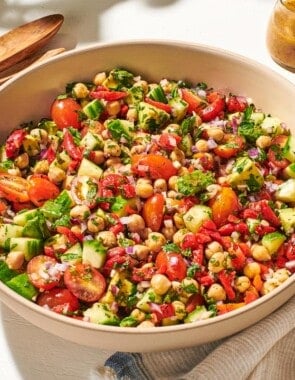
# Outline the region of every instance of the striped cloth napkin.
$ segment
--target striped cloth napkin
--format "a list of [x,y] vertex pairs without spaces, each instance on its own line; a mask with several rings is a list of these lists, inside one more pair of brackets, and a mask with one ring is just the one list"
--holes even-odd
[[295,380],[295,296],[284,305],[271,315],[254,325],[228,338],[195,347],[172,351],[152,353],[124,353],[118,352],[114,354],[105,362],[105,367],[97,369],[97,379],[106,380],[220,380],[228,379],[235,380]]

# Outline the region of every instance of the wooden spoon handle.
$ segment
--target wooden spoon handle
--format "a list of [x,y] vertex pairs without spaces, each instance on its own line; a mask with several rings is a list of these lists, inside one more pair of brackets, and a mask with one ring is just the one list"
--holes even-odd
[[57,48],[55,49],[49,50],[43,54],[31,63],[25,67],[4,77],[0,78],[0,85],[2,84],[13,77],[17,74],[20,73],[29,67],[32,67],[48,59],[65,51],[65,48]]

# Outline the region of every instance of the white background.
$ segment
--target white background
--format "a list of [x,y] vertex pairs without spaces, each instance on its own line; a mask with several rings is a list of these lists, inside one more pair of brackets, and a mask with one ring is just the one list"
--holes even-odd
[[[69,50],[97,42],[115,41],[133,39],[167,39],[201,43],[226,49],[254,59],[270,67],[295,83],[295,75],[286,71],[275,64],[269,56],[265,44],[265,36],[268,18],[274,5],[275,0],[85,0],[81,1],[65,0],[49,0],[45,1],[31,0],[0,0],[0,35],[12,28],[39,17],[59,12],[65,16],[64,24],[57,35],[51,43],[49,47],[64,47]],[[32,325],[0,303],[0,380],[87,380],[98,379],[95,368],[102,365],[104,361],[111,353],[73,344],[49,334]]]

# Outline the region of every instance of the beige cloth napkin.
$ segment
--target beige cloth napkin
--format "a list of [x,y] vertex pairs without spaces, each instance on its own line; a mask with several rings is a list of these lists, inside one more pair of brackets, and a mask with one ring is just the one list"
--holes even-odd
[[235,380],[295,380],[295,296],[270,316],[237,334],[225,339],[196,347],[173,351],[158,353],[146,353],[142,354],[134,353],[116,353],[107,360],[104,367],[97,370],[98,379],[105,380],[184,380],[222,380],[226,379]]

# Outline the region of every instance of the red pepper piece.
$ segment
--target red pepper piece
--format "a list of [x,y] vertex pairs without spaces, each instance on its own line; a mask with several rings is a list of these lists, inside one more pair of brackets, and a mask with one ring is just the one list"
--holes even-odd
[[20,129],[13,131],[7,139],[6,142],[5,146],[5,150],[7,158],[14,158],[18,155],[19,149],[21,146],[25,137],[26,133],[27,132],[23,129]]
[[159,138],[158,145],[163,149],[171,151],[174,150],[181,141],[181,137],[173,133],[162,133]]
[[267,220],[269,223],[276,227],[280,226],[280,220],[275,213],[271,208],[268,203],[267,201],[261,201],[261,212],[263,219]]
[[202,121],[207,122],[212,120],[216,118],[225,108],[225,97],[217,92],[213,92],[207,96],[207,100],[209,101],[209,105],[199,111],[198,113],[202,120]]
[[145,98],[145,102],[151,105],[164,111],[168,113],[171,113],[172,111],[172,107],[168,104],[167,104],[153,100],[147,97]]
[[222,285],[223,286],[229,300],[234,300],[236,296],[235,293],[234,288],[233,290],[232,284],[234,280],[235,276],[235,272],[227,272],[224,270],[220,271],[217,276]]
[[80,161],[82,158],[82,152],[80,148],[75,144],[74,139],[71,133],[66,129],[64,132],[64,137],[62,145],[72,159],[75,160]]
[[114,91],[102,89],[102,90],[95,91],[91,91],[89,95],[91,98],[98,99],[103,99],[107,101],[111,101],[118,100],[125,98],[128,95],[127,92],[123,91]]

